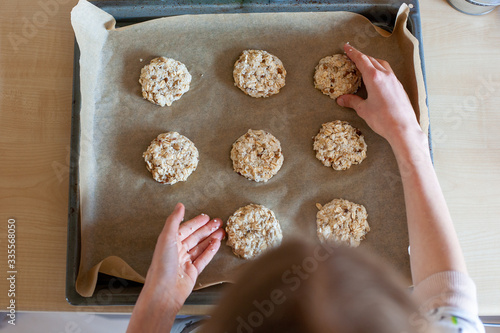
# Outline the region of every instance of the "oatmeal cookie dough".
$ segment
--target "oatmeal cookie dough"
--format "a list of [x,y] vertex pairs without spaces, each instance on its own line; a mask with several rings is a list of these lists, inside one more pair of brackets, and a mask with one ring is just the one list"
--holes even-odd
[[159,57],[151,60],[150,64],[142,67],[139,82],[142,87],[142,92],[143,98],[159,106],[170,106],[175,101],[180,99],[182,95],[188,91],[190,87],[190,83],[192,78],[185,65],[182,63],[173,59],[164,57]]
[[361,132],[357,129],[351,126],[348,122],[338,120],[332,122],[324,123],[318,134],[314,138],[313,148],[316,152],[316,158],[322,162],[325,166],[330,167],[336,170],[345,170],[349,168],[354,164],[359,164],[367,157],[367,145]]
[[236,86],[242,90],[246,94],[252,97],[268,97],[277,93],[285,84],[286,71],[280,59],[273,55],[263,50],[245,50],[234,65],[233,76]]
[[266,182],[276,174],[277,174],[283,163],[284,158],[282,153],[280,141],[271,134],[263,130],[255,130],[249,129],[248,132],[236,140],[233,145],[230,156],[233,162],[233,167],[235,171],[248,179],[258,182]]
[[321,59],[315,69],[314,80],[315,87],[323,92],[323,94],[330,96],[330,98],[335,99],[340,96],[346,94],[352,94],[357,91],[361,84],[361,74],[354,63],[345,54],[337,54],[335,55],[326,57]]
[[368,215],[364,206],[359,204],[354,203],[344,199],[335,199],[323,206],[318,203],[316,205],[319,210],[317,213],[317,235],[321,242],[327,242],[332,241],[354,247],[359,246],[361,241],[370,230],[367,220]]
[[226,225],[227,241],[227,245],[231,247],[236,256],[246,259],[250,259],[254,258],[267,249],[273,247],[280,245],[282,240],[282,233],[280,225],[273,211],[261,205],[255,204],[251,204],[240,208],[232,215],[229,218]]
[[199,160],[199,153],[193,142],[186,137],[176,132],[167,132],[161,134],[151,142],[151,144],[143,154],[147,169],[149,170],[156,181],[165,184],[172,185],[180,181],[185,181],[197,167]]

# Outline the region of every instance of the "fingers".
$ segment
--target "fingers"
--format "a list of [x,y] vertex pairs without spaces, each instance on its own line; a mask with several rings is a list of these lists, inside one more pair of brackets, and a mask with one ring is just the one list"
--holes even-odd
[[392,69],[387,61],[368,56],[359,51],[349,44],[345,44],[344,49],[347,55],[356,65],[362,74],[368,71],[373,68],[382,71],[387,71],[392,72]]
[[190,257],[191,261],[195,261],[206,249],[214,240],[221,240],[224,238],[225,234],[224,230],[221,228],[215,231],[197,245],[192,248],[188,253],[189,257]]
[[341,106],[346,107],[352,108],[356,110],[359,107],[360,103],[364,102],[364,99],[356,95],[348,94],[347,95],[343,95],[337,98],[336,102]]
[[213,239],[213,240],[207,247],[197,258],[193,263],[193,264],[196,268],[198,270],[198,274],[200,274],[213,258],[217,252],[220,247],[221,243],[221,239]]
[[393,73],[393,71],[390,65],[387,61],[380,59],[376,59],[385,69],[386,70],[392,73]]
[[152,262],[148,271],[148,276],[152,276],[155,270],[163,271],[163,262],[173,262],[177,257],[178,249],[177,238],[176,236],[179,225],[184,215],[184,206],[180,203],[178,203],[171,214],[166,220],[164,227],[158,238],[153,255]]
[[355,63],[357,68],[360,70],[361,74],[363,74],[371,70],[374,70],[375,68],[372,63],[368,56],[367,56],[356,49],[349,44],[345,44],[344,47],[344,52],[345,50],[347,56]]
[[379,61],[379,60],[374,58],[370,56],[368,56],[369,59],[373,66],[378,70],[383,71],[385,72],[386,70]]
[[223,222],[219,219],[215,219],[208,222],[204,225],[195,231],[188,237],[182,242],[185,249],[188,251],[195,247],[209,236],[216,231],[221,228]]
[[175,237],[176,234],[180,224],[184,216],[185,209],[183,204],[182,203],[178,203],[175,207],[173,212],[171,214],[167,219],[165,223],[164,227],[159,237],[159,240],[163,238],[164,239],[168,238]]
[[210,219],[209,215],[201,214],[190,220],[185,222],[180,225],[178,234],[180,241],[183,241],[192,234],[207,223]]

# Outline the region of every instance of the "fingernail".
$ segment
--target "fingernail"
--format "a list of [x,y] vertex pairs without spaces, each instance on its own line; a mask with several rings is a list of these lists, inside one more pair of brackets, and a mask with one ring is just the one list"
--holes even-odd
[[206,216],[206,214],[204,213],[199,214],[202,216]]
[[355,49],[354,48],[348,41],[346,44],[348,46],[347,48],[347,52],[351,52]]
[[342,98],[340,97],[338,97],[336,101],[338,105],[343,106],[344,106],[344,102]]

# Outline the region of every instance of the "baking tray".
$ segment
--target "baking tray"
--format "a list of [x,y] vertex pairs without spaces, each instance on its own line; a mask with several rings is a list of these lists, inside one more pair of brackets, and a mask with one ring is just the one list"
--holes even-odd
[[[308,12],[347,11],[361,14],[367,18],[375,25],[388,31],[392,31],[398,10],[402,3],[407,3],[411,9],[408,21],[408,30],[419,40],[419,50],[425,86],[426,81],[419,5],[418,0],[402,1],[387,0],[369,1],[356,0],[352,1],[325,0],[309,1],[279,0],[252,0],[174,1],[169,0],[155,1],[126,1],[90,1],[95,5],[112,15],[117,21],[117,26],[124,26],[161,17],[192,14],[245,13],[272,12]],[[142,284],[119,278],[99,273],[95,291],[91,297],[83,297],[74,289],[79,267],[80,255],[80,223],[79,169],[80,133],[80,112],[81,104],[79,68],[79,60],[80,54],[78,46],[75,40],[73,87],[70,169],[69,180],[69,196],[66,282],[66,298],[69,303],[76,306],[117,305],[134,305],[142,288]],[[193,305],[207,305],[216,303],[225,285],[217,285],[192,292],[184,304]],[[432,156],[432,150],[429,126],[429,148]]]

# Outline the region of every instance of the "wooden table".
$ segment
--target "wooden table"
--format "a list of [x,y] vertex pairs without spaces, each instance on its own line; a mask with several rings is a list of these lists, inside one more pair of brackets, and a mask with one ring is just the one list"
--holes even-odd
[[[65,301],[65,280],[69,158],[74,34],[70,25],[69,13],[77,0],[2,0],[0,14],[0,112],[0,213],[1,255],[0,304],[3,310],[8,304],[8,285],[5,277],[7,220],[14,217],[16,223],[17,275],[16,296],[17,310],[123,312],[130,312],[132,307],[72,307]],[[481,315],[500,315],[500,222],[500,63],[500,10],[481,17],[468,16],[455,11],[443,0],[421,0],[421,12],[434,151],[435,166],[453,217],[470,272],[477,285]],[[207,309],[190,307],[183,310],[187,313],[200,313]]]

